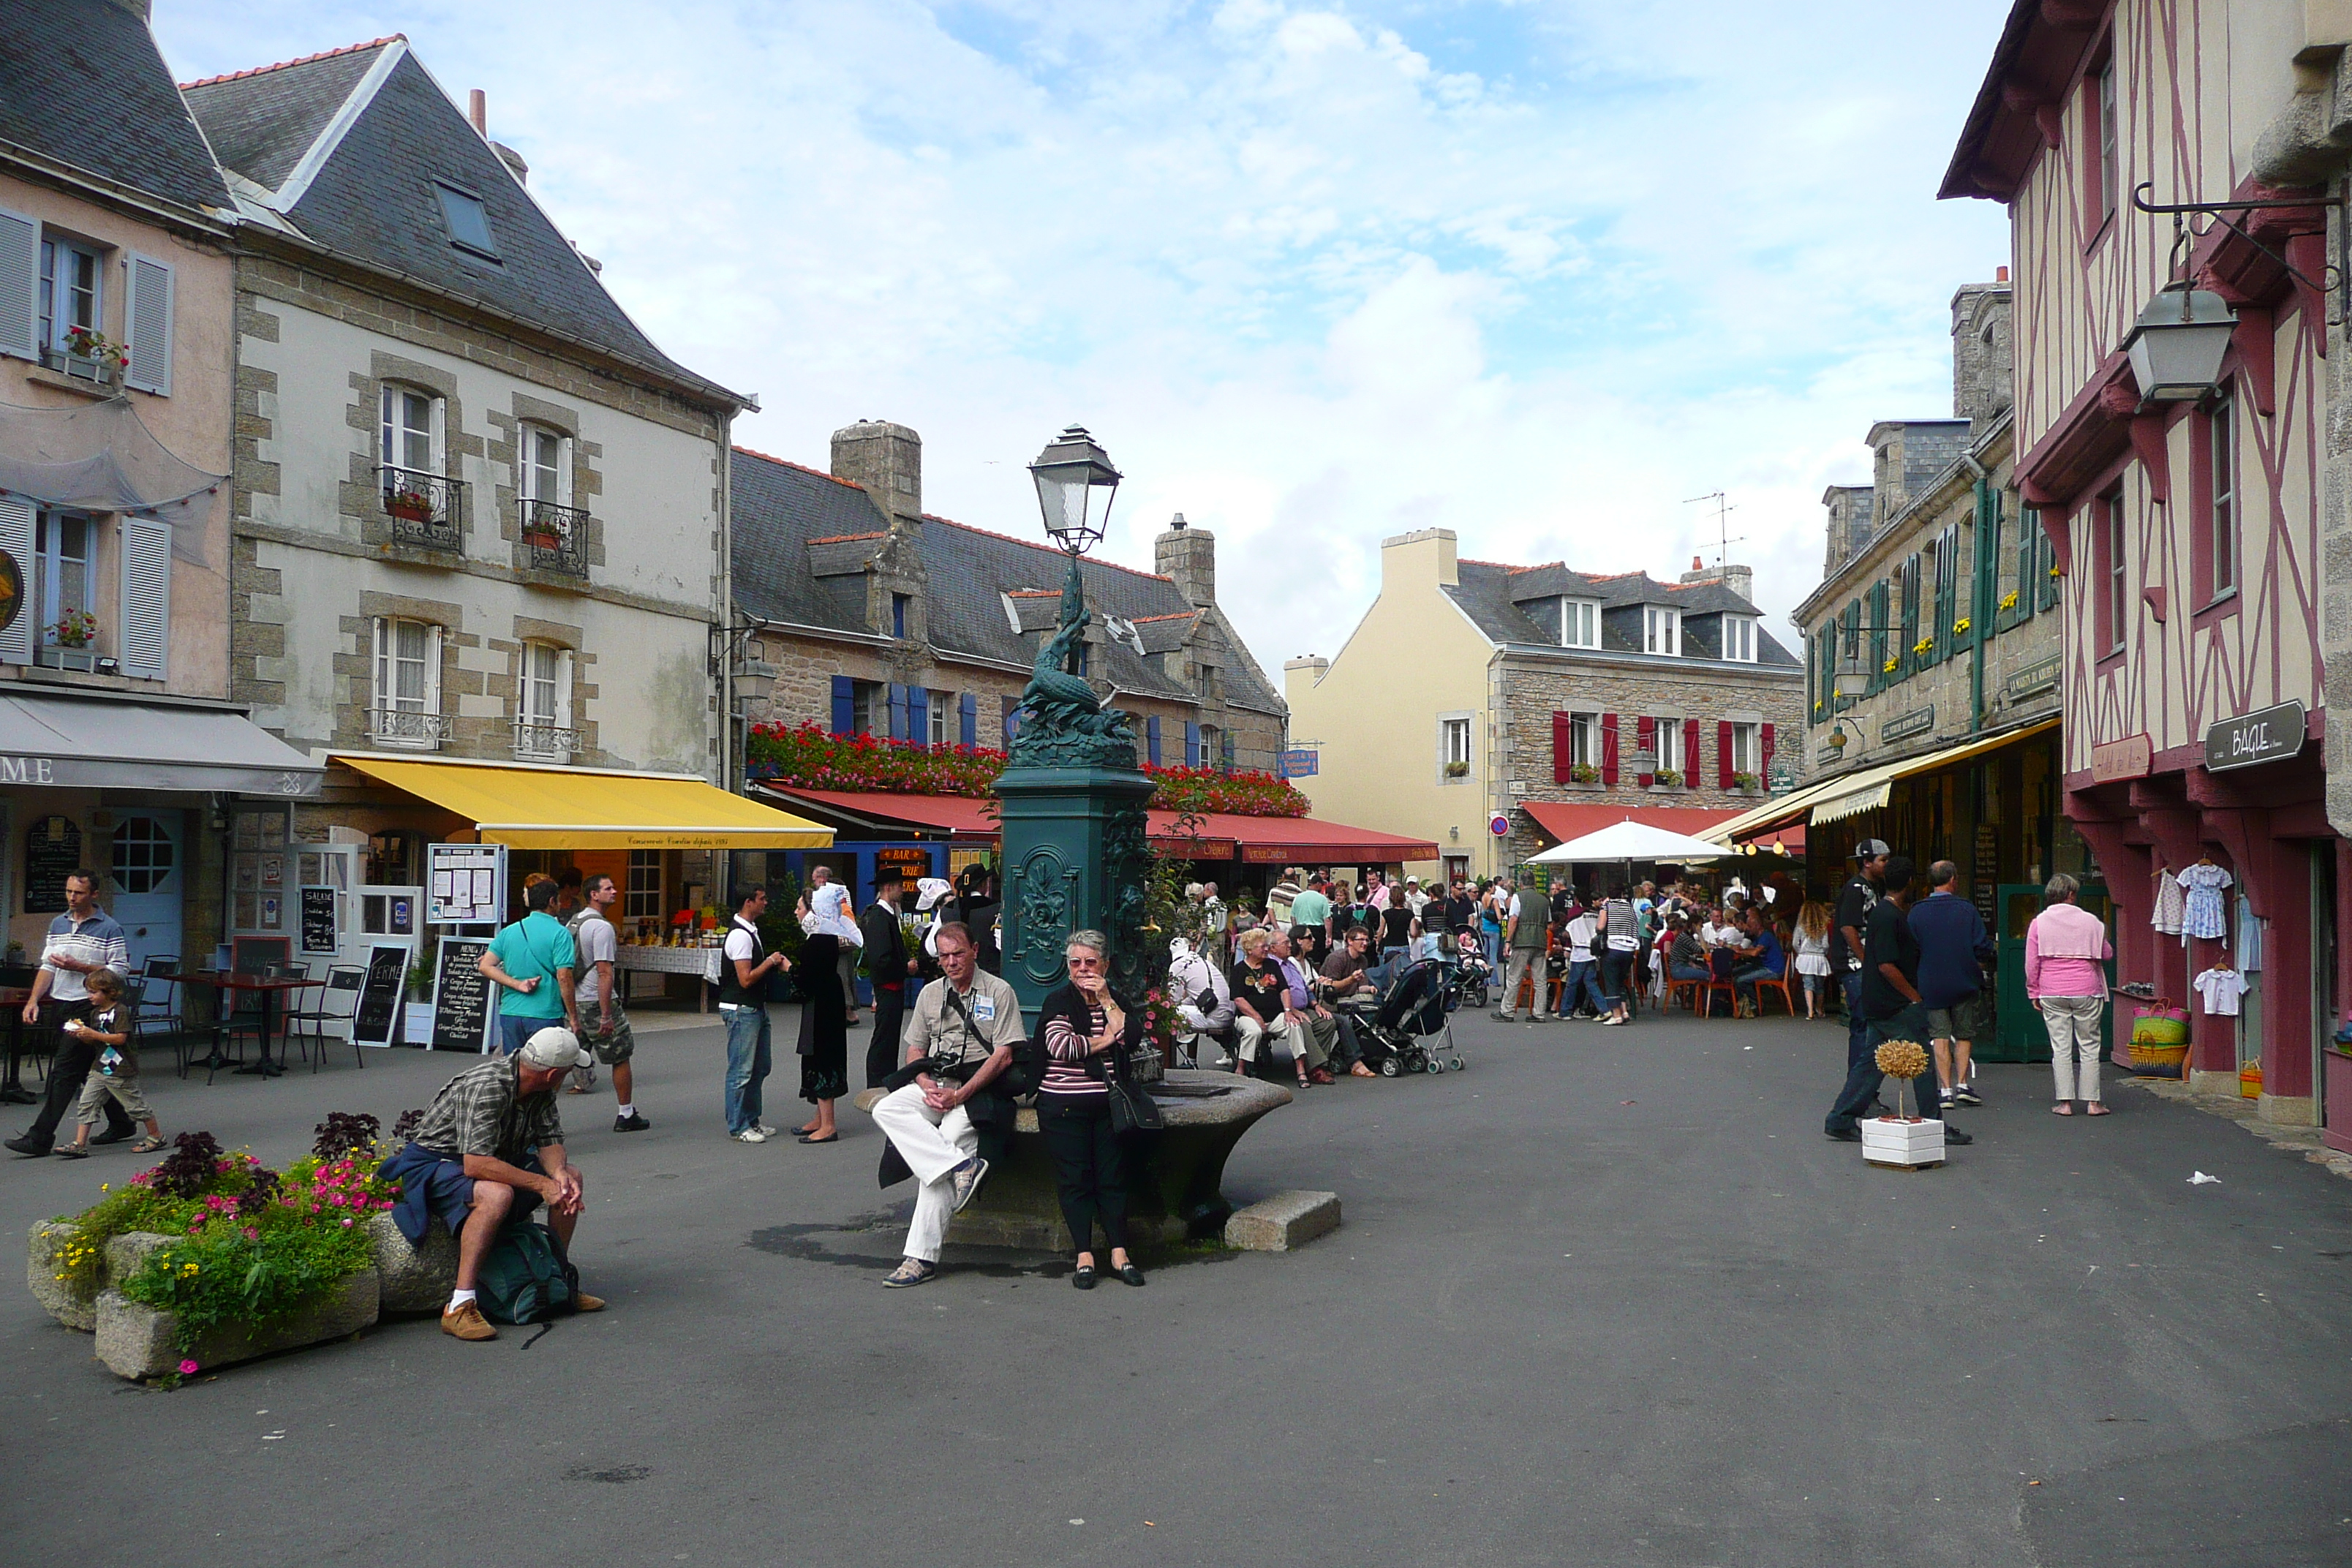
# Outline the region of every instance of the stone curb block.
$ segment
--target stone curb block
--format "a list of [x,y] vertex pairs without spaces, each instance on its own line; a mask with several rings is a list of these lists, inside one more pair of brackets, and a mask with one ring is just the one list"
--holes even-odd
[[348,1277],[313,1304],[262,1333],[254,1335],[240,1325],[225,1325],[184,1352],[176,1343],[174,1316],[127,1300],[118,1289],[108,1289],[98,1299],[97,1347],[98,1357],[118,1376],[135,1381],[174,1373],[184,1354],[207,1370],[345,1336],[372,1325],[377,1321],[381,1282],[372,1268]]
[[452,1296],[458,1255],[454,1239],[437,1216],[431,1221],[423,1247],[412,1248],[390,1213],[379,1213],[367,1225],[376,1270],[381,1281],[380,1312],[383,1315],[438,1314]]
[[1223,1232],[1226,1245],[1243,1250],[1279,1252],[1293,1250],[1341,1226],[1341,1204],[1335,1192],[1286,1191],[1235,1212],[1228,1220]]

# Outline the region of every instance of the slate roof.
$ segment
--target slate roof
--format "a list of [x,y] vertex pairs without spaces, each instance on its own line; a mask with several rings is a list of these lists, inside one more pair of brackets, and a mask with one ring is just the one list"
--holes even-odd
[[[887,523],[867,491],[813,468],[739,447],[732,454],[732,523],[735,599],[743,611],[765,620],[865,633],[863,589],[858,578],[815,575],[842,569],[844,552],[862,549],[870,559]],[[929,642],[938,649],[1022,667],[1033,662],[1040,635],[1055,624],[1067,563],[1058,550],[926,515],[919,538],[929,591],[926,607]],[[1136,622],[1146,648],[1156,655],[1179,647],[1199,615],[1171,579],[1090,558],[1080,564],[1091,611]],[[1097,650],[1101,674],[1122,690],[1188,702],[1198,699],[1182,680],[1165,675],[1123,642],[1108,639]],[[1222,674],[1228,704],[1256,711],[1282,713],[1280,698],[1245,653]],[[1008,596],[1022,625],[1018,632],[1007,614]]]
[[[184,97],[227,168],[270,194],[260,203],[320,247],[374,268],[402,275],[637,366],[718,403],[749,402],[665,356],[608,294],[593,272],[409,49],[405,38],[395,37],[302,59],[187,85]],[[453,245],[436,181],[480,199],[495,242],[496,261],[477,257]],[[305,160],[317,149],[324,157],[305,179]]]
[[[1603,576],[1577,572],[1558,562],[1528,568],[1461,559],[1457,563],[1459,584],[1444,590],[1491,641],[1558,647],[1558,633],[1540,630],[1523,607],[1531,602],[1556,597],[1595,599],[1602,605],[1602,652],[1640,655],[1642,647],[1631,631],[1633,618],[1608,613],[1653,604],[1678,606],[1687,620],[1715,614],[1761,615],[1755,605],[1718,583],[1662,584],[1640,572]],[[1803,664],[1759,626],[1758,632],[1758,664],[1801,668]]]
[[188,208],[229,209],[227,188],[143,20],[113,0],[0,0],[0,139],[49,159]]

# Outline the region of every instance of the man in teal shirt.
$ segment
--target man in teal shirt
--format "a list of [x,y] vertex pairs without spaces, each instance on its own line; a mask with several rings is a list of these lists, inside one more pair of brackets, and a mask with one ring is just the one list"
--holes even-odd
[[572,933],[548,911],[560,889],[549,879],[531,886],[525,894],[528,911],[523,919],[499,931],[477,965],[481,973],[504,990],[499,1000],[499,1026],[503,1052],[515,1055],[534,1033],[560,1019],[577,1034],[574,985],[578,950]]
[[1293,900],[1290,917],[1293,927],[1309,926],[1323,930],[1328,936],[1332,906],[1326,893],[1326,882],[1319,875],[1309,882],[1307,889]]

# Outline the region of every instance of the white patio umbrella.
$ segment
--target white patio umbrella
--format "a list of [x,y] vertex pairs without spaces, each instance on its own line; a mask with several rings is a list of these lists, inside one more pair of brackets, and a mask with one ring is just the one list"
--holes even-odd
[[1733,853],[1719,845],[1630,819],[1553,847],[1530,857],[1530,863],[1560,864],[1659,861],[1676,863],[1712,860]]

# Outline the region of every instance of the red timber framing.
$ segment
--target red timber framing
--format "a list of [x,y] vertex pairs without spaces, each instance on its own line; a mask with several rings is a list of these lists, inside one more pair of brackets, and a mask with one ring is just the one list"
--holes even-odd
[[[2204,855],[2229,870],[2263,931],[2260,1048],[2266,1117],[2308,1121],[2316,1100],[2314,958],[2329,948],[2313,916],[2346,931],[2352,867],[2325,813],[2319,513],[2327,416],[2326,301],[2310,285],[2326,278],[2327,212],[2319,194],[2256,182],[2247,144],[2292,99],[2287,59],[2232,26],[2229,0],[2018,0],[1962,133],[1941,194],[2000,199],[2011,214],[2019,487],[2049,536],[2063,584],[2063,809],[2093,849],[2116,909],[2117,972],[2190,1006],[2198,1087],[2233,1089],[2241,1050],[2233,1021],[2189,1003],[2190,977],[2214,963],[2224,943],[2159,936],[2148,925],[2158,868],[2178,872]],[[2150,298],[2176,279],[2219,293],[2237,316],[2219,396],[2203,404],[2146,402],[2122,345]],[[2291,702],[2306,710],[2304,746],[2290,759],[2217,773],[2205,767],[2204,738],[2214,724]],[[2223,204],[2230,224],[2198,216],[2194,242],[2176,257],[2174,218],[2137,210],[2130,193],[2146,183],[2153,204]],[[2335,859],[2333,910],[2314,910],[2315,856]],[[2352,998],[2352,941],[2336,941],[2336,995]],[[2228,471],[2218,488],[2213,429],[2226,397]],[[2230,557],[2214,571],[2216,497],[2226,506]],[[2226,209],[2228,201],[2312,204]],[[2114,138],[2103,137],[2103,104],[2112,102]]]

